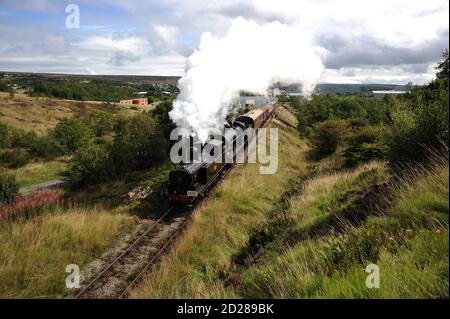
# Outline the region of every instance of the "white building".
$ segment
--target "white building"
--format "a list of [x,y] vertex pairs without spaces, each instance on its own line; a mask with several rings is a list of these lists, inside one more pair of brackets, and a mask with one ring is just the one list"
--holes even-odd
[[378,91],[372,91],[372,97],[376,99],[382,99],[386,96],[396,96],[398,95],[407,93],[408,91],[390,90],[380,90]]

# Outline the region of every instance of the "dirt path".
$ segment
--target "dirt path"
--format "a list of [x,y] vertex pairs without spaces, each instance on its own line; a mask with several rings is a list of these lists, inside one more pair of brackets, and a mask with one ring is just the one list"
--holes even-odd
[[63,179],[58,179],[47,181],[42,183],[36,184],[30,186],[22,187],[18,190],[20,195],[25,195],[40,191],[47,189],[49,189],[62,188],[67,181],[69,181],[65,178],[61,178]]

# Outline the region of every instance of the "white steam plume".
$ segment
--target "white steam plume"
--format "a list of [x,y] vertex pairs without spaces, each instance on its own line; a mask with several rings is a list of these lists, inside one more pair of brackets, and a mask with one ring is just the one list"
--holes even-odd
[[320,50],[312,45],[309,36],[302,29],[275,22],[262,25],[238,17],[232,24],[227,34],[221,38],[215,38],[210,32],[202,34],[199,49],[188,58],[185,75],[178,82],[180,93],[174,102],[170,117],[179,127],[190,128],[204,142],[210,134],[218,130],[223,126],[224,120],[230,109],[232,101],[239,96],[239,92],[243,90],[265,94],[271,85],[279,81],[287,84],[300,83],[304,92],[308,94],[312,91],[324,68]]

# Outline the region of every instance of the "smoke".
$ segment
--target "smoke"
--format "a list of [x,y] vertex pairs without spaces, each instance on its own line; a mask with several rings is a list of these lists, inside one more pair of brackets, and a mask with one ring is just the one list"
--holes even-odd
[[208,32],[202,34],[199,47],[188,59],[185,70],[185,74],[178,82],[180,93],[174,102],[170,117],[177,126],[192,129],[201,141],[205,142],[209,135],[221,129],[234,100],[242,90],[266,94],[269,87],[276,82],[280,82],[288,84],[300,83],[304,93],[311,93],[324,68],[323,61],[320,50],[312,45],[309,35],[298,27],[290,26],[277,22],[273,22],[262,25],[238,17],[233,22],[227,34],[219,39]]

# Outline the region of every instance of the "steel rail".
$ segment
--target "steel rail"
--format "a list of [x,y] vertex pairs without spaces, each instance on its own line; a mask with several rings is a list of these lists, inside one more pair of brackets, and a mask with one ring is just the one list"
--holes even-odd
[[125,256],[140,242],[145,238],[147,234],[156,227],[163,219],[166,216],[174,209],[171,207],[157,220],[139,237],[130,245],[128,246],[126,250],[117,257],[106,267],[80,291],[79,291],[75,297],[77,299],[81,297],[85,293],[108,271],[120,260]]

